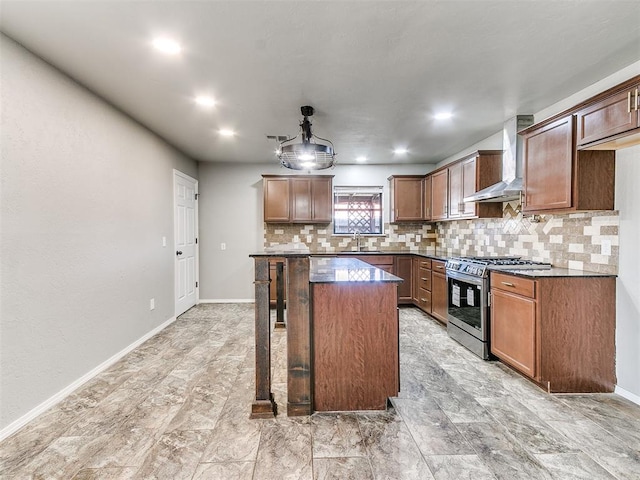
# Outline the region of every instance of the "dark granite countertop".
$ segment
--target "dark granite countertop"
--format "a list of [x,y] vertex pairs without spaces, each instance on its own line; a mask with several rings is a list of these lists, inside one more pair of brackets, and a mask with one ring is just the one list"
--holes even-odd
[[421,250],[415,250],[411,251],[403,250],[377,250],[355,251],[325,252],[321,252],[311,253],[315,256],[351,256],[358,255],[356,256],[395,255],[413,255],[442,261],[446,261],[447,257],[439,252],[435,249],[425,249]]
[[402,282],[402,279],[385,271],[360,260],[352,258],[320,257],[312,257],[310,261],[310,283],[372,282]]
[[602,273],[577,270],[555,267],[550,268],[552,269],[540,270],[492,270],[491,273],[503,273],[511,275],[535,279],[544,278],[578,277],[616,277],[618,275]]

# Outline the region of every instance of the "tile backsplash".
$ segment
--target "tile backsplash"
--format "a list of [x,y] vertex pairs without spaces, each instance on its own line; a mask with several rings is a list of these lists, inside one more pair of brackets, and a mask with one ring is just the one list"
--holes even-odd
[[[435,247],[438,253],[447,256],[467,255],[484,256],[518,256],[537,261],[549,262],[558,267],[606,273],[617,274],[618,266],[618,237],[619,217],[617,211],[600,211],[550,215],[522,216],[518,202],[503,203],[503,219],[480,219],[439,222],[435,224],[385,224],[383,236],[363,237],[363,244],[367,250],[415,251]],[[264,248],[287,243],[303,243],[313,252],[326,253],[355,250],[355,240],[349,236],[332,236],[332,225],[314,225],[264,224]]]

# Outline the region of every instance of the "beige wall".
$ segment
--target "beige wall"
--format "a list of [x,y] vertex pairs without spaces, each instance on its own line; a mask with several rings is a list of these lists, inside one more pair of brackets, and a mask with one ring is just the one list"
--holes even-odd
[[[2,260],[0,283],[0,428],[5,430],[122,350],[174,317],[173,234],[173,168],[197,177],[197,165],[144,128],[4,36],[0,34],[1,122],[0,256]],[[149,299],[155,298],[156,310],[149,311]],[[162,248],[162,236],[168,237],[168,247]]]

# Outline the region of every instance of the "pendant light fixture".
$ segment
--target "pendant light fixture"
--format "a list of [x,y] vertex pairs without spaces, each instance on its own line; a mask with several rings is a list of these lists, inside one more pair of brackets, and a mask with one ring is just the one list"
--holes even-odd
[[[311,124],[308,117],[312,116],[314,112],[313,106],[301,106],[301,112],[304,118],[300,125],[301,131],[296,137],[286,140],[280,143],[278,157],[282,166],[295,170],[321,170],[333,167],[335,163],[335,158],[336,154],[332,143],[328,140],[318,137],[311,132]],[[292,143],[299,137],[301,137],[301,143]],[[318,143],[317,139],[327,143],[328,144]]]

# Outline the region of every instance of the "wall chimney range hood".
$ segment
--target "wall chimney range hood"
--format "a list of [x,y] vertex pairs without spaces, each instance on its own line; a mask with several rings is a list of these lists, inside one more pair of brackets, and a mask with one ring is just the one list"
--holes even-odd
[[502,181],[481,190],[463,199],[464,202],[505,202],[519,199],[520,195],[523,190],[523,149],[522,140],[518,134],[519,131],[533,124],[534,120],[533,115],[519,115],[506,121],[503,128],[503,147],[502,170]]

